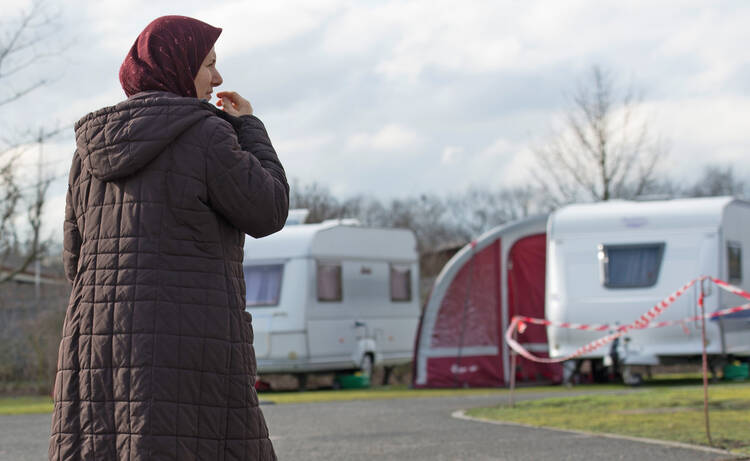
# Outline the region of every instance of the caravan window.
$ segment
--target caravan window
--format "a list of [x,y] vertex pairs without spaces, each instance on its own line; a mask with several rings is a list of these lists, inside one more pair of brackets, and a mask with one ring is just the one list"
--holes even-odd
[[657,282],[664,250],[664,243],[655,243],[651,244],[621,245],[599,245],[599,257],[601,268],[603,284],[609,288],[641,288],[654,286]]
[[257,265],[244,267],[244,272],[246,287],[246,306],[250,307],[269,306],[276,306],[279,302],[281,284],[283,272],[283,264],[275,264],[273,265]]
[[412,298],[411,281],[411,269],[409,265],[401,264],[390,264],[390,289],[391,301],[398,302],[410,302]]
[[317,267],[317,296],[319,301],[326,302],[335,302],[342,301],[342,269],[340,263],[328,263],[318,262]]
[[727,251],[728,269],[729,283],[740,283],[742,280],[742,269],[741,246],[740,242],[727,242]]

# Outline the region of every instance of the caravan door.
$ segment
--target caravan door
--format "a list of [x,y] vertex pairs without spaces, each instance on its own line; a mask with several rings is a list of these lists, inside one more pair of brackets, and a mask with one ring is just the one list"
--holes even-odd
[[314,287],[307,318],[308,340],[311,363],[325,364],[339,367],[344,366],[353,368],[359,365],[352,357],[353,353],[357,347],[357,334],[361,334],[362,326],[357,324],[355,317],[356,313],[346,302],[347,295],[344,289],[344,282],[348,277],[351,270],[349,263],[333,260],[310,260],[312,279],[309,286]]
[[359,313],[357,319],[361,326],[358,335],[359,349],[356,354],[361,357],[368,353],[373,353],[375,361],[379,364],[390,365],[407,361],[413,356],[414,340],[419,313],[418,294],[418,267],[415,262],[361,261],[359,267],[358,283],[352,286],[357,288],[351,303]]

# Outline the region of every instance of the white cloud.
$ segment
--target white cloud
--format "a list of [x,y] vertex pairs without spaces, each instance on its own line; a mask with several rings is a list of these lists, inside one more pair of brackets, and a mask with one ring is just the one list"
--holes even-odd
[[505,164],[501,172],[500,176],[502,184],[506,186],[518,186],[533,183],[537,175],[533,172],[536,167],[533,153],[528,146],[516,146],[509,162]]
[[108,89],[103,92],[99,92],[92,94],[82,93],[65,105],[60,105],[54,113],[54,118],[62,123],[71,125],[70,132],[72,136],[73,130],[72,125],[85,115],[89,113],[104,107],[114,105],[126,98],[118,80],[110,84]]
[[311,32],[322,27],[329,17],[341,10],[348,3],[341,0],[318,0],[314,2],[299,0],[278,0],[269,2],[256,1],[250,2],[242,1],[226,2],[222,4],[213,4],[195,16],[223,29],[220,46],[223,53],[230,56],[254,49],[262,48],[278,44]]
[[331,134],[323,134],[321,135],[317,135],[305,137],[289,139],[284,139],[274,142],[274,145],[277,152],[283,152],[287,155],[304,155],[311,151],[319,151],[324,148],[331,145],[334,138]]
[[462,191],[469,187],[486,187],[495,189],[501,186],[520,184],[529,179],[526,171],[514,165],[514,160],[523,149],[522,145],[502,137],[495,139],[475,150],[460,146],[445,146],[438,158],[432,160],[428,159],[422,162],[421,169],[426,177],[429,184],[439,184],[439,192],[446,193]]
[[346,144],[349,151],[392,151],[403,152],[414,148],[419,144],[420,140],[417,133],[403,126],[396,124],[389,124],[384,126],[376,132],[362,132],[352,134],[348,139]]
[[525,164],[517,165],[516,160],[521,156],[517,155],[524,150],[524,145],[512,142],[504,138],[498,138],[489,145],[480,151],[475,157],[470,159],[467,164],[471,165],[472,171],[472,178],[481,178],[476,185],[484,185],[494,188],[511,184],[518,184],[523,182],[528,177],[528,173],[522,168]]
[[379,51],[372,66],[379,73],[391,79],[405,78],[414,81],[425,68],[432,67],[468,73],[494,70],[510,66],[520,58],[521,46],[516,36],[502,31],[502,22],[513,22],[495,13],[503,9],[493,4],[476,2],[464,2],[460,8],[455,8],[455,4],[444,0],[440,1],[415,0],[407,2],[390,2],[352,9],[333,20],[331,26],[325,32],[324,49],[331,54],[353,55]]
[[334,147],[335,136],[329,134],[323,134],[296,138],[279,138],[274,143],[274,147],[285,168],[287,175],[291,178],[298,178],[300,174],[304,174],[310,178],[315,178],[322,173],[318,169],[332,160],[336,157],[337,151]]
[[464,148],[460,146],[446,146],[443,150],[440,163],[444,165],[449,165],[455,163],[462,157],[465,152]]
[[80,12],[73,19],[86,23],[85,31],[97,37],[95,43],[89,43],[124,57],[126,53],[140,32],[153,20],[160,16],[173,14],[194,17],[224,30],[217,46],[221,60],[254,49],[271,46],[294,38],[319,28],[329,16],[342,9],[343,0],[321,0],[314,2],[299,0],[279,0],[271,2],[252,2],[232,0],[219,2],[210,2],[210,7],[205,1],[193,0],[165,2],[156,2],[145,0],[133,0],[126,2],[118,0],[101,0],[94,2],[83,0],[74,0],[72,10]]
[[14,14],[23,10],[26,10],[31,4],[33,0],[2,0],[0,3],[0,8],[2,8],[5,13],[10,14]]
[[750,119],[750,97],[711,97],[709,98],[689,98],[653,103],[651,111],[659,116],[656,120],[660,131],[669,142],[670,148],[667,171],[672,177],[695,178],[701,173],[704,166],[709,165],[719,166],[736,165],[735,172],[742,176],[750,174],[750,170],[746,164],[748,156],[747,137],[747,126]]

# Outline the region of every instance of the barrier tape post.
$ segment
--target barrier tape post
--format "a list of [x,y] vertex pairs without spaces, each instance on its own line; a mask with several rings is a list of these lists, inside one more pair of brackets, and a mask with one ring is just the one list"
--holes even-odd
[[[516,377],[517,359],[518,354],[513,350],[511,350],[511,373],[510,380],[509,401],[509,405],[512,409],[514,406],[514,393]],[[514,340],[517,340],[518,329],[517,328],[513,330],[513,336]]]
[[708,390],[707,357],[706,330],[705,299],[704,301],[705,295],[704,283],[707,280],[701,280],[700,285],[700,294],[698,300],[699,311],[701,315],[702,347],[702,366],[703,376],[704,398],[704,404],[705,426],[707,438],[709,445],[713,446],[710,431],[708,403]]

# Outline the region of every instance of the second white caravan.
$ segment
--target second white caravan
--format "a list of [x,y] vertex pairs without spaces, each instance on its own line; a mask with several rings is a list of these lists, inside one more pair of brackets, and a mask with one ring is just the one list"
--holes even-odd
[[302,378],[308,373],[318,372],[362,370],[368,374],[376,363],[388,366],[408,362],[412,357],[417,323],[419,316],[418,282],[419,278],[416,240],[411,230],[366,228],[345,220],[311,224],[289,225],[274,235],[258,240],[248,238],[245,245],[244,271],[247,294],[247,310],[253,315],[254,343],[259,373],[293,373]]
[[[553,213],[548,222],[546,316],[551,321],[590,324],[626,325],[631,323],[664,298],[693,278],[703,275],[719,278],[746,290],[750,289],[750,267],[745,254],[750,247],[750,203],[727,197],[644,202],[619,201],[567,206]],[[681,326],[630,331],[619,343],[617,354],[624,365],[653,365],[698,357],[702,353],[700,322],[693,322]],[[750,316],[745,312],[707,322],[708,352],[715,356],[750,356]],[[605,333],[580,331],[549,326],[548,334],[551,356],[564,357]],[[657,320],[678,320],[698,314],[697,300],[699,287],[695,285],[660,316]],[[706,300],[706,312],[743,304],[748,301],[713,286]],[[603,347],[582,358],[602,359],[610,355],[610,347]]]

